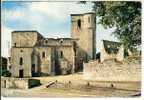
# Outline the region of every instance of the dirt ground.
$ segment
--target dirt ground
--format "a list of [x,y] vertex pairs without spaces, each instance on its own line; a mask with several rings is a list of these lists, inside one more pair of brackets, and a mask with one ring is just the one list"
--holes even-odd
[[57,76],[39,77],[35,77],[35,79],[40,79],[42,85],[40,85],[40,86],[28,89],[22,89],[24,90],[18,89],[2,89],[2,95],[8,97],[6,96],[15,97],[54,97],[125,97],[140,96],[141,92],[140,90],[141,88],[141,82],[116,82],[108,81],[110,82],[98,81],[89,81],[83,80],[83,78],[82,73],[76,73],[78,74],[66,75]]

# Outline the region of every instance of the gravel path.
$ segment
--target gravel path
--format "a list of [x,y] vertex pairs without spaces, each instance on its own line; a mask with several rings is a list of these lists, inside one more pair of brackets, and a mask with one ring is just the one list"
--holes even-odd
[[[125,97],[138,96],[140,95],[141,83],[139,82],[107,82],[89,81],[89,83],[88,85],[88,81],[84,81],[81,74],[75,74],[73,75],[58,76],[50,77],[36,77],[36,79],[40,79],[40,80],[42,84],[40,86],[28,89],[22,89],[24,90],[18,89],[6,89],[2,88],[1,90],[2,92],[2,96],[15,97]],[[111,87],[111,84],[113,84],[113,87]]]

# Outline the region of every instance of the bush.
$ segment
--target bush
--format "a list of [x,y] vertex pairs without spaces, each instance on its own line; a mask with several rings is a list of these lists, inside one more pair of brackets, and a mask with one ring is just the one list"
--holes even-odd
[[11,75],[11,73],[7,70],[1,70],[1,76],[8,77],[12,76]]

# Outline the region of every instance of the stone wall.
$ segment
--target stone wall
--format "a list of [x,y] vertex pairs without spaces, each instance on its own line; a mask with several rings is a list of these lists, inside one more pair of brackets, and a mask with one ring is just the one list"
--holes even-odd
[[84,72],[83,77],[85,80],[100,81],[141,81],[141,64],[140,60],[127,61],[121,62],[117,62],[113,60],[109,60],[105,61],[102,63],[101,63],[96,60],[97,61],[91,61],[88,63],[84,63]]
[[39,45],[48,46],[72,46],[73,45],[73,41],[75,41],[75,39],[69,38],[55,38],[57,39],[53,38],[45,38],[41,40],[41,44]]
[[[23,69],[23,73],[24,75],[22,76],[27,77],[31,77],[31,56],[33,49],[34,48],[12,48],[11,51],[11,62],[12,70],[11,68],[12,76],[15,77],[19,77],[19,70],[22,69]],[[20,65],[20,58],[24,59],[23,60],[22,62],[24,63],[22,65]]]
[[[57,69],[56,74],[60,73],[59,74],[61,73],[62,74],[67,74],[69,73],[66,71],[70,71],[73,72],[74,68],[74,63],[75,59],[74,58],[74,54],[73,45],[69,46],[61,46],[55,47],[55,53],[54,58],[55,64],[54,68],[56,71]],[[66,73],[65,72],[63,73],[63,69],[65,69]]]
[[[74,52],[72,44],[71,46],[60,46],[56,47],[42,46],[37,46],[32,48],[30,47],[25,48],[21,47],[17,48],[18,47],[13,47],[11,51],[11,60],[12,70],[11,70],[13,78],[14,77],[19,77],[19,70],[22,69],[23,69],[24,75],[22,76],[27,77],[31,77],[32,75],[32,67],[33,63],[35,67],[34,69],[34,72],[42,76],[49,75],[53,75],[54,73],[54,67],[56,67],[54,63],[56,55],[54,53],[54,49],[56,49],[58,54],[57,58],[59,59],[60,63],[61,63],[61,52],[63,53],[63,57],[66,62],[67,62],[67,66],[64,65],[64,64],[60,64],[60,67],[67,67],[68,70],[70,67],[72,71],[74,68]],[[21,66],[20,63],[20,58],[24,59],[23,60],[23,64]]]
[[[23,73],[22,77],[26,77],[39,76],[55,74],[55,62],[57,58],[60,62],[61,63],[61,59],[60,55],[62,51],[63,55],[63,57],[67,63],[67,67],[71,67],[71,69],[74,69],[74,56],[73,43],[75,40],[76,39],[66,38],[56,38],[58,39],[50,38],[45,38],[40,34],[36,31],[13,31],[12,34],[12,41],[11,58],[11,62],[12,68],[11,72],[13,77],[20,77],[20,74],[23,69]],[[64,64],[60,64],[62,68],[63,67],[66,67]],[[55,54],[55,49],[56,49],[58,56],[56,55]],[[22,62],[22,64],[19,63]]]
[[44,47],[38,46],[40,47],[36,47],[35,50],[35,51],[39,53],[39,57],[40,61],[39,62],[39,66],[36,66],[37,68],[40,67],[40,71],[38,71],[42,74],[40,75],[50,75],[52,71],[51,72],[52,69],[51,68],[53,67],[52,60],[52,52],[53,52],[51,47]]
[[[71,67],[72,70],[74,67],[74,53],[73,46],[68,46],[70,47],[58,47],[58,53],[59,51],[58,55],[59,53],[59,59],[61,59],[60,55],[61,57],[61,52],[63,52],[63,56],[62,59],[64,59],[60,61],[66,60],[64,61],[66,61],[68,66],[66,67]],[[63,64],[61,64],[61,67],[63,67]],[[65,65],[64,66],[65,68]]]
[[40,36],[38,32],[36,31],[13,31],[12,34],[12,46],[17,47],[30,47],[34,46],[37,42]]
[[[80,57],[78,58],[83,58],[85,59],[83,55],[85,55],[86,52],[88,59],[92,59],[95,58],[96,44],[96,37],[95,28],[96,30],[95,23],[95,14],[93,13],[87,13],[83,14],[72,14],[71,17],[71,34],[72,38],[75,38],[79,40],[76,41],[78,46],[77,46],[81,53],[84,52],[81,57],[79,54]],[[78,24],[80,21],[80,25]]]
[[67,61],[63,59],[60,60],[60,64],[61,68],[60,66],[61,71],[61,75],[62,74],[64,75],[67,74],[69,69],[71,70],[70,65],[69,67],[68,61]]
[[40,80],[33,79],[23,78],[18,78],[6,77],[2,77],[1,80],[1,88],[12,88],[16,89],[17,88],[22,89],[26,89],[30,88],[34,86],[40,85]]

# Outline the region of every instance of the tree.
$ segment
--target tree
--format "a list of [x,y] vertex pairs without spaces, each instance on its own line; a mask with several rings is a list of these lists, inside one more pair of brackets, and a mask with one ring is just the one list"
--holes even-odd
[[[106,28],[116,27],[115,31],[112,33],[124,44],[125,48],[125,49],[129,49],[132,50],[136,47],[140,45],[141,45],[141,2],[131,1],[95,1],[93,7],[93,11],[95,11],[96,15],[96,16],[100,17],[100,19],[98,23],[103,25]],[[87,2],[80,2],[85,4]]]

